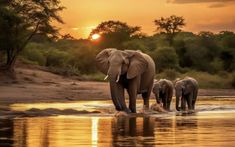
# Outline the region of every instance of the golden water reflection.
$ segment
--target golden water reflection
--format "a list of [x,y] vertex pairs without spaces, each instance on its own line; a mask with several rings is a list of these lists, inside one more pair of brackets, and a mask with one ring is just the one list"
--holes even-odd
[[103,117],[86,117],[70,116],[48,117],[21,118],[15,119],[4,119],[0,121],[0,146],[7,145],[11,145],[17,147],[25,146],[30,147],[56,147],[99,146],[154,146],[158,145],[165,146],[204,146],[233,146],[235,143],[235,120],[234,111],[225,111],[222,113],[214,113],[206,112],[188,116],[179,116],[175,115],[156,117],[135,117],[125,118]]

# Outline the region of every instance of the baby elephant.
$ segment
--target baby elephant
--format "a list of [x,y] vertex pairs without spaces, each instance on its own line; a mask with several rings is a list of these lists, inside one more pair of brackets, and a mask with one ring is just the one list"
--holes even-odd
[[160,79],[160,80],[155,82],[153,88],[152,92],[156,95],[155,96],[157,103],[162,104],[164,109],[169,111],[170,109],[170,104],[172,99],[173,93],[173,87],[174,87],[172,82],[168,80],[164,79]]
[[[183,79],[176,82],[175,85],[176,103],[176,110],[178,111],[182,110],[185,111],[186,109],[186,103],[187,101],[188,109],[189,110],[194,110],[198,92],[198,83],[195,79],[190,77],[187,77]],[[181,107],[179,107],[179,104],[181,98]]]

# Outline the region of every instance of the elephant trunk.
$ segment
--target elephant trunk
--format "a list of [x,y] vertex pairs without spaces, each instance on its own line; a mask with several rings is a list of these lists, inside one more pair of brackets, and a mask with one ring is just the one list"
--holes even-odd
[[117,84],[113,82],[110,82],[110,87],[111,95],[113,103],[114,104],[117,111],[121,111],[123,108],[122,109],[122,104],[120,103],[119,96],[117,89]]
[[108,77],[109,81],[111,81],[114,82],[112,81],[118,82],[120,78],[121,72],[121,67],[118,67],[118,68],[114,66],[110,66],[110,68],[109,69],[106,77]]
[[125,101],[124,93],[124,89],[120,84],[115,82],[116,81],[110,81],[110,87],[111,95],[113,103],[115,106],[116,110],[120,111],[124,111],[128,113],[131,111],[127,108]]

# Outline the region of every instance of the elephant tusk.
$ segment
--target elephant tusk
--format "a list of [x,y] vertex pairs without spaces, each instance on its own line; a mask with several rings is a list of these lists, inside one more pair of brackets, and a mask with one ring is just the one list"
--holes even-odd
[[104,79],[105,81],[108,77],[108,76],[107,74],[106,77]]
[[116,83],[119,81],[120,77],[120,75],[118,75],[117,78]]

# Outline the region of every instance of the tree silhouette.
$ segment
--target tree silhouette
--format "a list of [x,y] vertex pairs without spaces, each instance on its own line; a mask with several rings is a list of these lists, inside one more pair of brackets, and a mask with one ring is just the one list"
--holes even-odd
[[8,0],[0,3],[0,51],[5,53],[6,57],[6,61],[1,61],[1,69],[10,71],[14,71],[14,66],[16,59],[19,54],[25,47],[31,39],[35,34],[43,34],[49,37],[54,38],[58,36],[58,29],[51,24],[52,20],[54,20],[60,23],[64,23],[58,14],[58,12],[64,9],[64,7],[60,6],[60,0]]
[[168,34],[172,34],[173,35],[178,32],[181,32],[181,28],[185,26],[185,21],[183,17],[179,17],[179,16],[172,15],[172,16],[164,18],[165,17],[162,17],[159,19],[154,20],[154,22],[157,27],[157,31],[164,32]]

